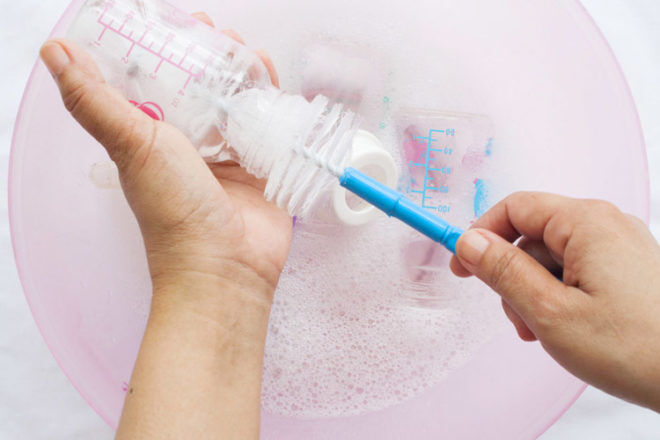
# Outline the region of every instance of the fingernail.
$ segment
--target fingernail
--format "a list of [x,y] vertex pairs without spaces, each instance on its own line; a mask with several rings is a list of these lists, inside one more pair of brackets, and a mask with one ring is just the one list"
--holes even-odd
[[43,46],[40,52],[40,55],[44,63],[52,75],[56,77],[60,75],[66,66],[70,63],[70,59],[67,53],[59,43],[53,42],[46,42]]
[[463,234],[463,235],[459,240],[459,246],[457,247],[458,257],[471,265],[476,266],[479,264],[483,255],[491,243],[482,234],[475,230],[469,230]]

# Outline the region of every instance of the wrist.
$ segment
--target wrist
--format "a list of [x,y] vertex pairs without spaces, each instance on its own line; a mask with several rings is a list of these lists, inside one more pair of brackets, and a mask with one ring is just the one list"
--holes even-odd
[[[262,367],[270,304],[233,283],[203,274],[179,274],[167,279],[162,278],[155,281],[151,312],[131,381],[131,391],[126,398],[120,431],[127,438],[154,436],[154,427],[159,426],[178,437],[184,436],[203,437],[210,432],[220,432],[224,427],[236,425],[238,431],[245,431],[245,420],[255,420],[254,426],[258,427]],[[250,433],[237,435],[241,438],[255,437]],[[130,436],[130,430],[138,433]]]
[[230,280],[224,276],[202,272],[193,272],[187,271],[172,271],[153,278],[153,294],[150,320],[165,323],[173,319],[187,322],[191,325],[205,326],[210,325],[224,331],[234,338],[252,343],[265,340],[274,288],[257,276],[244,273],[235,275],[234,279]]
[[[270,304],[282,270],[282,264],[274,262],[268,255],[243,255],[247,252],[240,252],[244,245],[227,240],[216,242],[188,238],[187,240],[170,240],[166,242],[151,240],[145,240],[150,273],[154,286],[154,293],[185,288],[189,291],[231,291],[240,290],[256,296]],[[194,289],[198,284],[205,289]],[[177,289],[170,289],[173,285]]]

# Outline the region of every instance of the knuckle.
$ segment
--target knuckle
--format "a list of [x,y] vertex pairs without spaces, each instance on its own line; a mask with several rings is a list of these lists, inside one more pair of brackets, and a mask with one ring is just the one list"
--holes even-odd
[[647,227],[646,223],[638,217],[634,215],[630,214],[625,214],[625,216],[630,223],[636,227],[646,229]]
[[590,200],[585,200],[585,207],[590,213],[596,217],[606,216],[608,217],[619,214],[620,210],[613,204],[607,201],[601,200]]
[[555,302],[549,300],[545,297],[537,298],[533,303],[536,325],[540,331],[548,331],[557,326],[558,322],[562,318],[562,314],[559,309],[559,308]]
[[137,124],[134,128],[134,135],[132,139],[133,144],[133,151],[129,153],[131,160],[131,164],[134,168],[136,174],[140,173],[153,155],[154,150],[156,149],[157,135],[157,125],[155,121],[152,121],[151,123],[138,129]]
[[529,297],[526,302],[529,306],[535,321],[546,323],[550,326],[555,324],[563,315],[563,309],[562,304],[555,300],[555,292],[547,292],[533,285],[529,275],[528,259],[530,258],[517,249],[513,247],[503,252],[496,260],[489,275],[489,283],[494,290],[501,293],[513,293],[511,289],[516,290],[526,289],[517,293]]
[[507,202],[511,203],[514,202],[518,202],[527,198],[531,195],[531,193],[527,191],[517,191],[513,193],[506,197]]
[[110,137],[106,145],[109,146],[108,151],[112,159],[117,165],[120,170],[127,171],[134,175],[139,174],[149,159],[156,145],[157,133],[157,128],[155,120],[147,123],[142,120],[130,118],[118,128],[115,133],[107,133]]
[[570,328],[570,323],[575,314],[572,308],[559,298],[560,292],[552,292],[552,294],[542,295],[534,301],[534,308],[533,312],[535,317],[535,329],[541,334],[551,334],[556,333],[563,328]]
[[536,206],[543,194],[537,192],[523,191],[517,191],[505,199],[505,206],[509,217],[515,214],[518,217],[527,218],[537,210]]
[[63,90],[62,95],[62,99],[65,107],[76,119],[84,109],[85,102],[90,93],[89,85],[85,83],[79,83]]
[[575,224],[575,220],[570,212],[565,210],[559,212],[549,220],[543,234],[543,241],[548,244],[548,248],[555,253],[556,256],[562,257],[565,251],[567,244],[573,233]]
[[137,145],[143,143],[142,134],[135,119],[128,119],[110,132],[108,132],[109,140],[112,140],[116,147],[117,152],[122,152],[124,151],[129,152],[135,149]]
[[519,250],[511,246],[506,249],[502,254],[497,257],[493,264],[489,274],[489,282],[492,288],[498,292],[505,288],[512,283],[516,283],[516,280],[520,277],[523,261]]

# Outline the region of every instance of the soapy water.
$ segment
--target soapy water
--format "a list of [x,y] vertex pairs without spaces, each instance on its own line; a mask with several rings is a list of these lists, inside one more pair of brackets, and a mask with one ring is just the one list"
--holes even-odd
[[267,412],[300,417],[326,417],[351,415],[374,411],[402,402],[432,387],[465,362],[501,325],[502,319],[496,295],[474,289],[475,280],[459,280],[451,275],[447,265],[436,269],[442,280],[419,280],[438,298],[442,298],[442,307],[416,307],[401,292],[406,289],[409,277],[408,256],[401,253],[401,243],[408,240],[409,232],[405,226],[383,219],[357,230],[332,225],[297,223],[293,249],[277,290],[272,311],[264,361],[262,404]]

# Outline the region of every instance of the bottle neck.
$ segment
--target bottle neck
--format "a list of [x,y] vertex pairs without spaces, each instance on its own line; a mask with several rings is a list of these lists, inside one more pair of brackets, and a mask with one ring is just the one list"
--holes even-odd
[[265,194],[267,199],[273,201],[293,215],[304,217],[310,215],[318,202],[327,195],[331,184],[337,179],[334,175],[344,169],[351,158],[353,137],[359,125],[359,119],[355,114],[338,104],[331,104],[326,96],[318,96],[310,102],[301,96],[288,94],[270,86],[262,89],[253,88],[238,92],[223,103],[226,116],[222,134],[235,153],[239,163],[249,172],[257,177],[268,179]]

